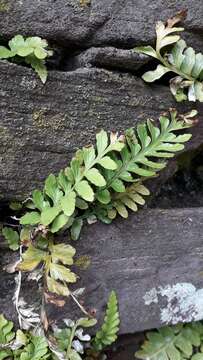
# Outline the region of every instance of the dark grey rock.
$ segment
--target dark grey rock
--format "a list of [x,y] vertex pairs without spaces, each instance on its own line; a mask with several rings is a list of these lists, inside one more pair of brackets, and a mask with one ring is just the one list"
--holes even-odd
[[177,11],[188,8],[188,17],[184,23],[186,30],[186,36],[191,33],[191,44],[198,48],[202,48],[202,43],[203,27],[202,23],[203,9],[201,0],[192,1],[190,0],[173,0],[159,1],[144,0],[140,1],[136,0],[91,0],[89,6],[80,6],[80,0],[44,0],[38,1],[22,0],[8,0],[7,11],[0,11],[1,34],[7,38],[19,33],[26,35],[38,35],[66,46],[74,46],[84,48],[92,46],[112,46],[128,48],[144,43],[152,42],[155,36],[155,24],[159,19],[164,21],[176,14]]
[[[83,68],[69,72],[49,72],[47,84],[43,85],[31,69],[0,61],[0,80],[1,84],[0,95],[0,146],[0,192],[1,198],[6,200],[15,198],[24,199],[33,188],[42,186],[43,181],[51,171],[56,173],[67,165],[74,151],[84,145],[94,141],[96,132],[102,128],[111,131],[122,131],[130,126],[134,126],[139,122],[145,120],[149,117],[157,119],[161,112],[176,106],[181,112],[191,109],[191,104],[176,104],[168,88],[164,86],[156,85],[149,86],[133,75],[93,68]],[[199,104],[192,104],[200,110],[200,120],[198,125],[191,130],[194,135],[192,141],[188,143],[188,148],[198,147],[202,142],[203,125],[201,109],[203,105]]]
[[99,48],[93,47],[78,55],[74,56],[67,61],[67,65],[66,70],[72,70],[83,67],[95,67],[104,68],[115,69],[123,71],[129,71],[134,72],[136,71],[150,60],[150,57],[145,55],[136,53],[132,50],[128,50],[118,49],[114,47],[109,47]]
[[[136,215],[132,215],[126,220],[115,220],[110,226],[99,223],[85,227],[80,240],[72,244],[77,248],[77,256],[90,255],[91,264],[86,270],[74,269],[81,278],[77,284],[77,288],[85,286],[86,290],[80,301],[83,300],[87,310],[95,309],[100,323],[103,317],[105,305],[110,292],[113,288],[117,292],[121,317],[121,326],[120,333],[130,333],[177,322],[197,320],[203,317],[203,281],[200,273],[203,266],[203,208],[192,208],[194,209],[146,210],[141,211]],[[10,310],[13,309],[11,300],[14,290],[13,276],[1,272],[0,277],[0,309],[8,316],[16,320],[16,314]],[[70,298],[64,308],[53,306],[46,307],[49,321],[54,322],[79,315],[78,309]],[[36,291],[33,286],[33,282],[25,283],[24,288],[28,301],[32,301]],[[8,262],[8,255],[4,254],[2,263]]]

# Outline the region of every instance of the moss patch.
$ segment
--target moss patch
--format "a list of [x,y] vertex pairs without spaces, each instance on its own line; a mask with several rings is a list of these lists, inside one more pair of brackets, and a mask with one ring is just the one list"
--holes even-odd
[[33,111],[32,116],[33,121],[36,127],[46,129],[60,130],[64,129],[67,121],[67,117],[66,114],[60,113],[56,114],[50,113],[46,110],[44,109],[39,109],[41,110],[37,110]]

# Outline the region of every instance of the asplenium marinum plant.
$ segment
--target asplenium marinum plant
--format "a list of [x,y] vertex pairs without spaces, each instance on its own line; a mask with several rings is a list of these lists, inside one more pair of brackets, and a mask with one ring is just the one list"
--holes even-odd
[[15,61],[19,60],[23,60],[32,67],[39,76],[42,82],[45,83],[47,78],[47,69],[45,63],[45,61],[48,57],[53,55],[53,51],[47,49],[48,45],[47,41],[38,37],[27,37],[26,39],[21,35],[16,35],[10,40],[8,44],[8,48],[4,46],[0,46],[0,59],[12,59]]
[[[77,276],[70,270],[76,250],[69,244],[54,244],[53,234],[68,231],[73,241],[78,238],[85,219],[90,223],[98,219],[109,224],[118,214],[127,219],[129,209],[136,212],[139,206],[145,203],[144,197],[149,195],[149,191],[143,183],[147,179],[154,176],[167,165],[167,159],[173,157],[176,152],[183,150],[184,144],[191,138],[191,134],[181,132],[193,124],[194,120],[190,119],[196,114],[195,110],[184,116],[179,116],[175,110],[171,110],[169,114],[162,115],[159,119],[159,126],[150,120],[143,124],[139,124],[136,130],[132,128],[127,130],[123,136],[119,137],[115,134],[109,135],[103,130],[96,135],[96,146],[89,146],[77,151],[75,157],[71,160],[70,165],[56,176],[52,174],[47,177],[43,191],[34,190],[31,199],[26,205],[29,209],[20,219],[21,232],[19,236],[16,231],[6,228],[2,230],[12,249],[16,249],[21,245],[28,249],[22,255],[22,261],[16,268],[21,271],[32,271],[41,265],[44,270],[45,287],[51,292],[61,295],[70,296],[68,284],[77,282]],[[178,130],[182,133],[177,135]]]
[[112,344],[116,340],[119,329],[119,313],[116,295],[112,290],[112,292],[107,303],[107,308],[103,324],[94,337],[83,333],[84,329],[94,326],[97,322],[97,320],[93,318],[83,317],[75,321],[68,319],[64,319],[65,327],[61,329],[55,326],[53,330],[46,334],[37,335],[30,331],[23,331],[19,329],[15,333],[13,323],[9,321],[1,314],[0,317],[0,359],[23,360],[43,360],[47,359],[58,360],[81,360],[85,358],[86,360],[100,359],[100,354],[107,346]]
[[160,63],[155,70],[146,72],[142,77],[144,81],[151,83],[160,78],[165,74],[171,72],[177,75],[170,80],[170,89],[177,101],[187,100],[192,101],[198,100],[203,103],[203,53],[196,53],[192,47],[187,47],[186,43],[178,33],[185,29],[181,27],[174,27],[175,24],[183,19],[185,15],[185,12],[181,12],[173,18],[168,20],[166,25],[160,21],[156,24],[156,36],[157,36],[155,49],[151,46],[141,46],[134,49],[136,52],[145,54],[157,59]]
[[203,324],[200,322],[193,323],[184,325],[179,324],[179,325],[168,327],[164,327],[160,329],[149,332],[147,332],[145,341],[141,347],[141,349],[135,353],[136,358],[144,360],[158,360],[162,359],[167,360],[181,360],[185,359],[198,360],[203,360]]

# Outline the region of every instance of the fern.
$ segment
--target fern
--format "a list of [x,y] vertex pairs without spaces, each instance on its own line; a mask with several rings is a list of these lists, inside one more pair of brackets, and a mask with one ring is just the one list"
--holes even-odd
[[29,63],[39,76],[42,82],[45,83],[47,78],[47,70],[45,64],[45,59],[53,54],[52,50],[47,50],[48,45],[47,41],[38,37],[29,37],[24,39],[22,35],[15,35],[9,42],[9,48],[0,45],[0,59],[7,59],[11,58],[15,60],[19,59],[23,59],[28,65]]
[[50,358],[50,354],[46,340],[43,336],[35,336],[29,333],[28,336],[20,330],[15,333],[13,330],[13,322],[7,320],[1,313],[0,318],[0,360],[7,359],[7,358],[11,359],[20,360],[44,360]]
[[43,263],[44,267],[44,273],[45,285],[50,292],[55,293],[59,295],[65,296],[69,296],[70,293],[67,284],[76,282],[77,278],[76,274],[70,271],[68,265],[73,265],[73,257],[75,254],[75,250],[72,246],[68,245],[62,243],[55,245],[50,241],[49,243],[47,240],[47,249],[42,250],[38,247],[34,246],[30,244],[27,250],[23,254],[21,263],[17,266],[18,270],[25,271],[32,271],[42,263]]
[[95,325],[97,321],[94,319],[85,318],[81,318],[76,321],[73,321],[69,319],[65,319],[64,321],[67,327],[63,329],[59,329],[55,331],[54,336],[58,346],[58,352],[60,350],[61,358],[69,360],[82,360],[82,357],[79,355],[84,353],[84,345],[90,341],[91,337],[87,334],[83,334],[83,328],[87,328],[91,327]]
[[18,232],[13,230],[13,229],[8,227],[4,227],[2,230],[2,234],[6,240],[8,244],[10,249],[14,251],[18,250],[19,248],[19,242],[20,238]]
[[13,330],[13,324],[10,320],[9,322],[1,313],[0,318],[0,360],[1,360],[8,358],[11,354],[11,350],[7,347],[8,348],[4,348],[13,340],[15,336],[15,332]]
[[[146,54],[160,61],[161,65],[157,66],[156,70],[146,72],[142,77],[147,82],[152,82],[160,78],[165,74],[169,72],[174,72],[177,76],[170,81],[170,88],[177,101],[187,100],[194,101],[198,100],[203,103],[203,54],[199,53],[196,54],[192,47],[187,47],[185,41],[176,34],[184,30],[184,28],[178,27],[172,27],[184,18],[185,14],[186,13],[182,12],[172,19],[169,19],[166,26],[163,22],[158,22],[156,26],[156,33],[157,37],[155,49],[150,46],[135,47],[135,52]],[[167,47],[170,46],[173,45],[169,52]],[[185,89],[188,90],[186,95]]]
[[[183,325],[179,325],[171,327],[165,327],[153,332],[148,332],[146,335],[147,339],[142,346],[140,350],[135,353],[135,356],[140,359],[147,360],[158,360],[162,359],[169,360],[179,360],[184,359],[201,360],[203,357],[203,326],[200,322]],[[196,353],[193,355],[194,351]],[[196,350],[199,348],[199,351]]]
[[19,360],[41,360],[50,359],[50,355],[47,342],[45,338],[42,336],[35,336],[31,335],[29,344],[25,346],[22,352],[21,352]]
[[[33,209],[20,218],[21,225],[39,227],[54,234],[62,229],[69,229],[73,239],[78,239],[83,223],[83,219],[96,215],[97,218],[105,222],[110,222],[117,212],[123,217],[127,217],[127,208],[137,211],[137,204],[144,205],[143,196],[149,195],[149,191],[141,184],[144,180],[155,175],[167,165],[166,160],[173,157],[176,152],[183,150],[185,142],[191,138],[190,134],[177,135],[174,133],[191,126],[190,116],[195,116],[195,111],[190,115],[178,117],[176,111],[170,111],[170,117],[160,116],[160,127],[155,126],[150,119],[144,124],[138,125],[137,130],[131,129],[127,130],[124,137],[120,138],[112,134],[109,140],[106,131],[101,131],[97,136],[96,149],[92,146],[78,150],[69,167],[61,171],[58,176],[52,174],[46,179],[43,191],[35,190],[32,195],[32,203],[27,205]],[[157,162],[160,157],[161,161]]]
[[102,351],[106,346],[110,345],[114,342],[116,341],[119,328],[120,321],[119,317],[118,304],[116,295],[114,291],[111,292],[107,305],[107,308],[104,320],[104,322],[100,330],[97,332],[95,337],[93,341],[93,348],[97,351]]

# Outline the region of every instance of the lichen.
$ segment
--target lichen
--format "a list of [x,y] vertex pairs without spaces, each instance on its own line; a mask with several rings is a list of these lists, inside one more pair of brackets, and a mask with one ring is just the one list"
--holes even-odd
[[174,285],[168,285],[164,287],[153,288],[144,295],[145,305],[150,305],[154,303],[159,304],[159,299],[163,297],[166,298],[166,305],[160,307],[160,319],[162,323],[167,324],[175,324],[179,322],[188,322],[201,320],[203,317],[203,289],[197,289],[193,284],[189,283],[178,283]]
[[3,0],[0,0],[0,12],[6,12],[10,10],[10,6],[7,1]]
[[49,114],[47,110],[48,109],[40,109],[38,110],[34,110],[32,114],[32,118],[34,123],[38,128],[48,129],[52,128],[50,129],[56,130],[54,131],[60,130],[65,128],[66,118],[67,118],[65,114],[60,113],[56,114]]
[[80,2],[79,2],[81,7],[84,7],[92,5],[91,4],[91,0],[80,0]]

